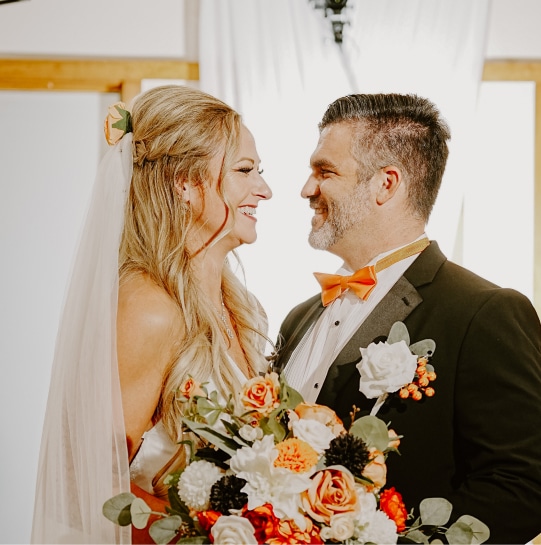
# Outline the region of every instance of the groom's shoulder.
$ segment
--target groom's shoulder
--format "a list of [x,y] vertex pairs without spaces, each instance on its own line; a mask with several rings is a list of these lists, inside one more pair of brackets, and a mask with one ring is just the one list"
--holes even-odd
[[286,330],[290,327],[295,325],[306,313],[310,309],[317,304],[321,304],[321,294],[319,293],[298,304],[289,311],[282,323],[281,329]]

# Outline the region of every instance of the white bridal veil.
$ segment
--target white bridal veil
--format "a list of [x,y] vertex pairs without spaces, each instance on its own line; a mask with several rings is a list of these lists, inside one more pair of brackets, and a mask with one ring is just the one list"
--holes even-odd
[[57,339],[39,461],[32,538],[32,543],[130,543],[130,528],[122,528],[107,520],[102,513],[103,503],[115,494],[129,490],[129,467],[122,411],[116,352],[116,325],[118,282],[118,254],[124,216],[124,206],[132,172],[132,136],[130,132],[107,152],[99,166],[88,214],[81,237],[64,306]]

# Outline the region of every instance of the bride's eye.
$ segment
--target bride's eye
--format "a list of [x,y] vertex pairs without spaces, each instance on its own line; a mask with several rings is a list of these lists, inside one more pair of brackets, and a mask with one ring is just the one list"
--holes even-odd
[[261,175],[263,174],[264,170],[265,169],[260,168],[262,169],[258,169],[258,174]]

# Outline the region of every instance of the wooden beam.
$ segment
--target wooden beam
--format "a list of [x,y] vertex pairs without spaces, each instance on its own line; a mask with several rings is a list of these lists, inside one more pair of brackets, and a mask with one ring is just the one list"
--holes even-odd
[[124,85],[130,85],[128,94],[132,99],[135,88],[134,82],[139,82],[143,79],[166,79],[199,80],[199,68],[197,63],[183,61],[152,59],[137,60],[125,59],[121,60],[109,59],[12,59],[0,59],[0,90],[57,90],[80,91],[115,92],[122,93]]
[[541,61],[530,60],[526,61],[522,60],[486,60],[484,64],[483,75],[482,77],[483,81],[534,81],[541,84]]

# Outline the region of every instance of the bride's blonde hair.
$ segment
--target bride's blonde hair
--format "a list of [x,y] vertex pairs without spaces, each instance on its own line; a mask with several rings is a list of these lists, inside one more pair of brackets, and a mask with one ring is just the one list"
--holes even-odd
[[[237,112],[219,100],[203,92],[183,86],[169,85],[152,89],[136,99],[132,110],[134,166],[132,180],[125,213],[125,222],[120,249],[120,282],[132,274],[146,273],[159,286],[163,288],[177,305],[185,327],[185,334],[179,336],[176,354],[167,371],[155,419],[161,419],[171,438],[177,442],[181,436],[181,406],[178,402],[178,388],[189,375],[200,382],[212,378],[224,397],[241,386],[229,359],[222,325],[215,310],[197,288],[198,278],[194,277],[190,261],[191,256],[186,244],[189,231],[195,228],[192,210],[175,191],[175,180],[187,181],[204,196],[210,184],[209,163],[214,156],[224,155],[217,188],[231,217],[231,210],[222,189],[222,181],[225,174],[230,169],[239,145],[242,118]],[[225,305],[234,319],[240,342],[253,373],[263,370],[266,364],[264,353],[266,320],[260,306],[226,263],[222,275],[222,291]],[[228,232],[222,230],[213,243]]]

